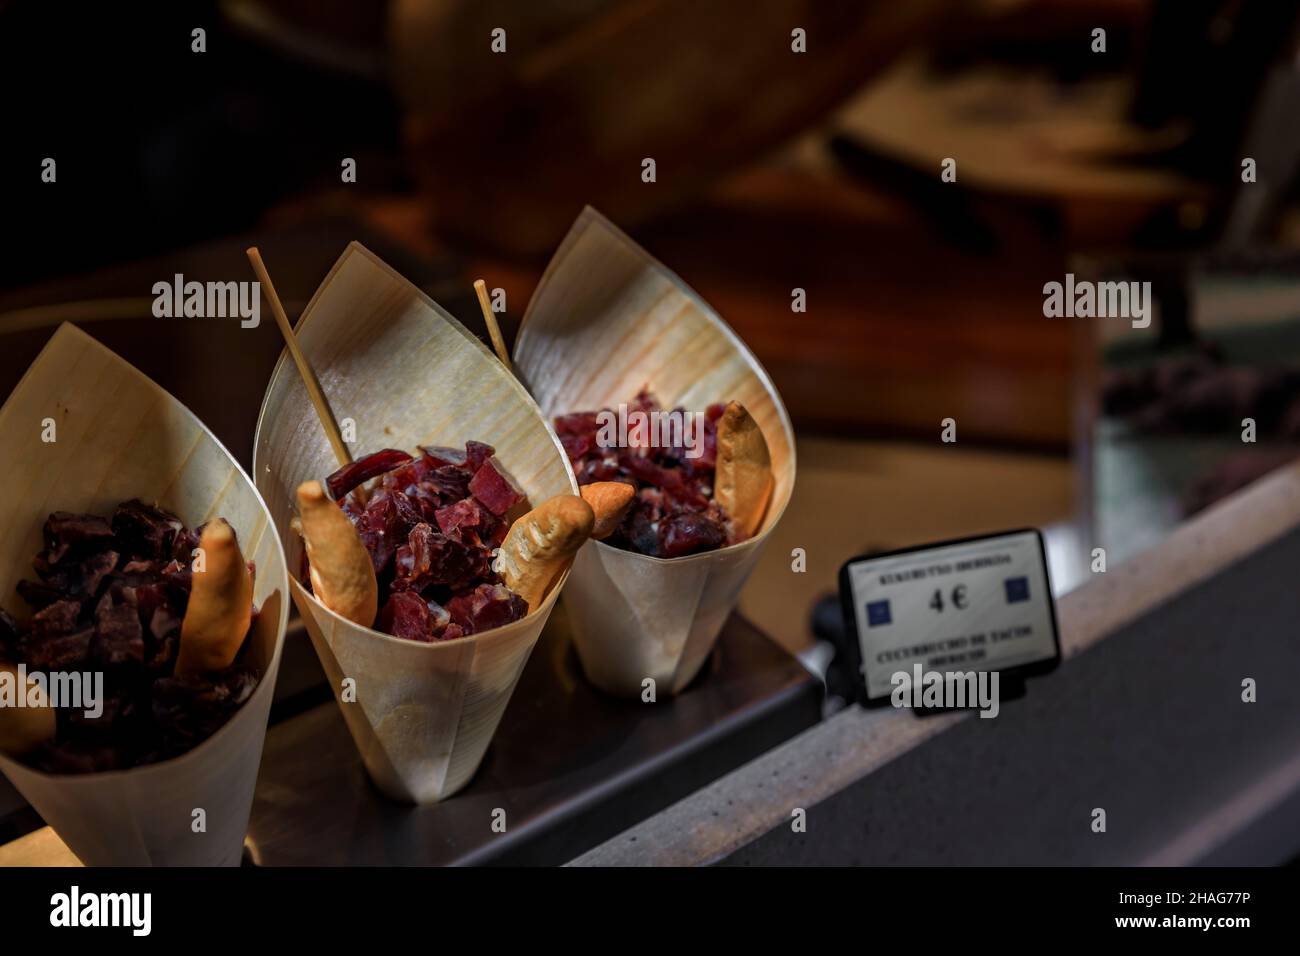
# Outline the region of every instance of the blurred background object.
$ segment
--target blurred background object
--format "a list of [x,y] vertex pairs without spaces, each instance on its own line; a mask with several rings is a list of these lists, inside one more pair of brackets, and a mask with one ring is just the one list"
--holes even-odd
[[[554,248],[572,221],[575,205],[592,204],[631,229],[688,203],[720,178],[772,150],[852,93],[914,40],[932,30],[948,6],[939,0],[830,4],[799,0],[698,3],[693,0],[646,0],[543,3],[524,7],[506,0],[396,0],[391,18],[395,82],[407,113],[408,140],[430,200],[443,227],[499,248],[544,255]],[[508,47],[500,56],[485,56],[475,41],[508,23]],[[812,54],[793,53],[795,28],[810,38]],[[656,179],[649,189],[640,172],[646,158],[656,161]]]

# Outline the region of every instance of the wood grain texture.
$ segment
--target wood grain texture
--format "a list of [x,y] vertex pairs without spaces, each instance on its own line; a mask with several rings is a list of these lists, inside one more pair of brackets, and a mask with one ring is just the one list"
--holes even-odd
[[647,676],[662,690],[673,694],[690,682],[707,656],[765,542],[789,502],[796,471],[793,431],[781,398],[758,361],[724,321],[683,282],[590,207],[581,214],[557,252],[529,304],[516,345],[515,366],[547,416],[610,407],[632,400],[647,385],[665,405],[699,412],[717,401],[739,400],[758,423],[770,448],[774,480],[771,501],[758,533],[748,541],[709,553],[667,560],[620,550],[598,541],[590,542],[578,553],[566,594],[577,648],[589,679],[612,694],[637,695]]
[[[173,760],[124,771],[77,775],[46,775],[0,755],[0,769],[81,860],[89,865],[234,865],[239,862],[287,620],[285,557],[263,501],[233,458],[194,415],[144,375],[74,326],[61,325],[0,410],[0,439],[6,450],[0,461],[0,479],[8,492],[0,501],[0,602],[10,608],[23,607],[14,587],[30,570],[31,556],[41,549],[41,529],[46,516],[55,509],[107,514],[119,503],[134,496],[176,513],[190,528],[220,515],[236,530],[244,555],[257,564],[253,598],[261,611],[244,657],[263,677],[253,696],[221,730],[193,750]],[[206,810],[207,832],[192,832],[192,810]],[[55,420],[56,441],[42,441],[43,420]]]
[[[495,446],[498,460],[532,504],[561,493],[578,493],[565,453],[529,395],[488,349],[435,303],[359,244],[351,243],[325,279],[297,324],[296,335],[341,423],[356,422],[355,455],[391,447],[410,451],[420,444],[460,446],[472,438]],[[535,612],[508,626],[458,640],[426,644],[399,639],[348,621],[325,608],[294,579],[289,586],[337,698],[347,677],[355,681],[356,699],[339,703],[371,778],[392,798],[421,804],[442,799],[465,785],[476,770],[559,592],[562,578]],[[294,489],[304,480],[325,478],[337,465],[294,364],[283,355],[267,389],[255,439],[254,470],[293,568],[299,568],[303,544],[290,528]]]

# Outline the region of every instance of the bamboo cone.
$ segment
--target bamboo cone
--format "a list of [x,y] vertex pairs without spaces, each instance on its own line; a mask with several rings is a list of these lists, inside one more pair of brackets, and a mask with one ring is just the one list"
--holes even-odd
[[689,287],[592,208],[583,210],[554,256],[528,306],[515,347],[515,368],[548,418],[568,412],[617,407],[648,385],[665,406],[701,411],[714,402],[740,401],[760,425],[771,453],[774,482],[772,496],[759,531],[749,540],[714,552],[666,560],[620,550],[600,541],[589,541],[578,554],[565,595],[578,653],[588,677],[605,691],[625,696],[640,695],[644,678],[654,678],[658,691],[679,692],[699,673],[768,536],[786,507],[796,475],[794,440],[789,417],[767,373],[735,333]]
[[[81,775],[47,775],[0,754],[0,769],[76,855],[88,865],[239,865],[287,621],[287,578],[283,552],[262,499],[231,455],[190,411],[130,365],[73,325],[61,325],[0,410],[0,480],[7,491],[0,501],[0,603],[12,610],[26,609],[14,590],[18,580],[30,573],[32,555],[40,550],[42,522],[54,509],[107,514],[121,501],[136,497],[176,513],[190,528],[220,515],[235,528],[245,557],[256,562],[254,601],[261,610],[243,660],[261,671],[261,680],[250,700],[212,737],[181,757],[133,769]],[[194,833],[192,812],[202,807],[206,815],[206,832]],[[43,419],[55,419],[56,441],[42,442]]]
[[[370,451],[391,447],[412,451],[421,444],[462,446],[469,438],[493,444],[499,461],[533,505],[559,493],[577,493],[576,484],[562,448],[526,391],[484,345],[426,296],[358,243],[351,243],[321,285],[295,328],[297,339],[342,423],[355,422],[357,447]],[[464,786],[475,772],[559,592],[558,581],[538,610],[511,625],[458,640],[428,644],[403,640],[349,622],[328,610],[292,577],[290,588],[368,771],[378,786],[395,799],[422,804],[442,799]],[[300,567],[303,543],[290,528],[294,489],[305,479],[322,478],[336,468],[298,373],[283,355],[268,387],[257,430],[253,468],[294,570]],[[356,700],[348,700],[347,679],[354,681]]]

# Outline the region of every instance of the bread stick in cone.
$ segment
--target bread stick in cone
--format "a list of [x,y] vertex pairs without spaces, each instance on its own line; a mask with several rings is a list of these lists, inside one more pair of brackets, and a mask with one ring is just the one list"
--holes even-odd
[[200,537],[199,546],[203,553],[203,570],[194,572],[190,597],[182,624],[176,674],[183,676],[225,669],[233,663],[250,626],[253,600],[251,579],[233,530],[223,519],[214,519],[205,526]]
[[561,494],[551,498],[519,518],[512,525],[500,549],[495,567],[507,586],[527,602],[530,614],[540,605],[550,584],[563,570],[574,555],[591,534],[595,521],[592,507],[580,496]]
[[310,579],[314,593],[323,604],[341,616],[364,627],[373,627],[378,610],[378,584],[371,558],[354,526],[338,505],[328,497],[320,481],[308,481],[299,486],[296,493],[303,537],[310,566]]
[[593,482],[580,487],[581,496],[590,506],[594,515],[594,525],[590,536],[597,540],[603,540],[616,530],[622,521],[636,493],[636,488],[631,483],[616,481]]
[[717,444],[714,499],[725,508],[734,523],[737,536],[747,538],[753,535],[759,527],[772,491],[773,481],[770,452],[760,427],[740,402],[730,401],[717,424]]
[[41,687],[32,687],[33,681],[11,664],[0,663],[0,671],[11,676],[4,679],[13,681],[15,697],[13,706],[0,706],[0,752],[13,757],[17,757],[30,751],[55,736],[56,730],[56,715]]

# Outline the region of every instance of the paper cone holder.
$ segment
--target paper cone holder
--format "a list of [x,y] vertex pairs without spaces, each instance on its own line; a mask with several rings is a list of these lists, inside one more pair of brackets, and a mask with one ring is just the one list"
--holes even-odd
[[[0,602],[12,612],[27,612],[14,587],[19,579],[31,576],[31,557],[42,548],[42,525],[49,512],[63,510],[107,515],[119,502],[136,497],[177,514],[191,528],[213,517],[225,517],[236,531],[245,557],[256,562],[254,601],[261,610],[243,660],[261,672],[260,681],[251,698],[209,739],[177,758],[126,770],[75,775],[45,773],[0,754],[0,770],[79,858],[88,865],[238,865],[241,855],[287,621],[287,575],[283,552],[262,499],[232,456],[193,414],[144,375],[76,327],[64,323],[59,328],[0,410],[0,440],[7,450],[0,462],[0,481],[7,490],[0,503]],[[54,442],[42,440],[49,420],[55,424]]]
[[[578,490],[564,452],[530,396],[482,343],[425,295],[362,246],[352,242],[332,269],[299,319],[295,334],[341,424],[355,424],[354,455],[389,447],[412,451],[419,445],[461,446],[470,439],[493,444],[498,460],[532,504]],[[328,610],[294,580],[291,590],[369,775],[386,794],[400,801],[426,803],[446,798],[467,783],[478,766],[555,601],[561,580],[536,612],[505,627],[452,641],[425,643],[404,640],[349,622]],[[254,472],[293,568],[299,568],[303,546],[291,527],[294,491],[301,481],[324,478],[338,466],[295,368],[283,355],[267,389],[255,441]]]

